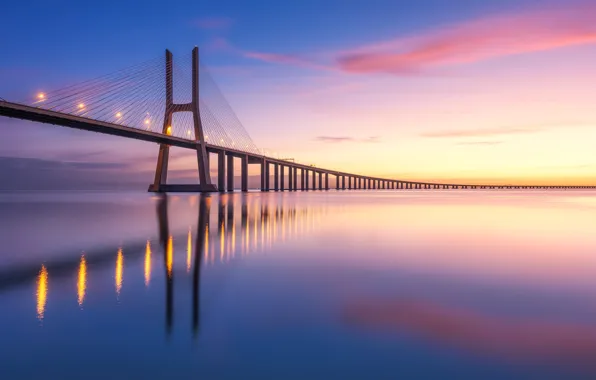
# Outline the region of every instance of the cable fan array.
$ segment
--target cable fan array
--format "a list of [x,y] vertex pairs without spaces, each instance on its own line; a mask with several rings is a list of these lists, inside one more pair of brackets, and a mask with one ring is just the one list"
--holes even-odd
[[[193,114],[188,112],[174,113],[171,125],[166,126],[164,131],[166,63],[163,56],[90,80],[57,90],[37,94],[33,102],[25,101],[36,107],[141,130],[167,134],[176,137],[195,141]],[[259,154],[259,150],[250,137],[225,98],[205,65],[199,64],[199,106],[205,139],[208,144],[255,154]],[[192,102],[192,53],[174,58],[172,65],[174,103],[179,104]]]

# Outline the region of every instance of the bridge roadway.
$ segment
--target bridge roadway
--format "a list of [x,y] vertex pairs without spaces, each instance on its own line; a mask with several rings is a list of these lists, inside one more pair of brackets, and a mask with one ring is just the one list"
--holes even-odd
[[[234,158],[241,159],[241,191],[248,191],[248,164],[257,164],[261,166],[261,191],[329,190],[329,175],[336,177],[336,190],[367,189],[534,189],[595,189],[596,186],[536,186],[504,185],[479,185],[407,181],[366,176],[326,169],[232,149],[211,144],[206,144],[206,148],[209,153],[216,154],[218,158],[218,191],[234,191]],[[0,100],[0,115],[14,118],[84,130],[194,150],[200,149],[201,142],[194,141],[164,134],[91,119],[83,117]],[[162,191],[194,191],[192,186],[178,185],[165,185]],[[273,184],[270,182],[273,174]]]

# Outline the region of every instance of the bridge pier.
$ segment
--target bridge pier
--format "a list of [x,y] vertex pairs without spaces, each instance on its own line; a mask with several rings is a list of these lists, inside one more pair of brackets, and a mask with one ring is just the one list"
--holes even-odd
[[285,166],[281,164],[280,165],[280,189],[282,192],[285,191]]
[[218,188],[219,192],[225,192],[225,152],[222,151],[217,153],[218,159]]
[[193,115],[193,123],[195,140],[193,149],[197,150],[196,151],[199,175],[199,183],[191,185],[167,185],[167,178],[169,155],[169,145],[164,143],[160,143],[154,183],[150,185],[148,191],[153,192],[166,192],[170,191],[181,192],[213,192],[218,191],[217,187],[211,183],[209,167],[209,159],[204,137],[199,105],[199,52],[196,46],[192,52],[192,99],[190,103],[182,104],[174,104],[173,99],[173,54],[168,50],[166,50],[165,57],[165,107],[163,123],[161,134],[165,136],[170,135],[173,114],[177,112],[191,112]]
[[227,180],[227,191],[229,192],[233,192],[235,187],[234,180],[234,157],[232,154],[228,153],[227,158],[227,171],[228,175]]
[[303,190],[309,191],[307,190],[311,189],[309,187],[309,178],[310,174],[308,169],[304,170],[303,168],[303,174],[304,186]]
[[318,175],[319,173],[319,190],[322,191],[323,189],[323,172],[319,172]]
[[241,191],[244,192],[248,192],[248,157],[249,156],[245,155],[241,158]]
[[292,191],[293,189],[293,168],[292,166],[288,166],[288,191]]
[[274,189],[276,192],[279,191],[279,164],[275,163],[274,164]]
[[262,160],[260,164],[260,187],[262,192],[266,191],[266,179],[265,181],[266,173],[265,167],[266,165],[266,161],[264,160]]
[[293,182],[294,186],[293,190],[296,191],[297,191],[298,187],[298,180],[297,182],[298,176],[298,169],[299,168],[295,167],[293,169]]
[[329,187],[329,174],[327,171],[325,174],[325,190],[329,191],[327,190],[331,189]]

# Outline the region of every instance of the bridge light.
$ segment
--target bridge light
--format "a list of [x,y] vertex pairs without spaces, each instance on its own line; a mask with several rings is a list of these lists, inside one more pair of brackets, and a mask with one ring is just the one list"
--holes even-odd
[[171,126],[168,126],[166,130],[166,134],[169,135],[173,134],[172,133],[172,129]]
[[115,116],[117,117],[115,118],[121,118],[122,117],[122,113],[121,112],[117,112]]
[[191,131],[189,129],[187,132],[187,135],[191,136],[189,135],[191,135]]
[[41,92],[39,94],[38,92],[37,98],[40,100],[45,100],[46,98],[46,97],[45,93]]
[[78,106],[79,109],[83,109],[85,108],[85,104],[83,103],[79,103]]
[[144,122],[144,124],[149,125],[150,124],[150,120],[149,119],[145,119]]

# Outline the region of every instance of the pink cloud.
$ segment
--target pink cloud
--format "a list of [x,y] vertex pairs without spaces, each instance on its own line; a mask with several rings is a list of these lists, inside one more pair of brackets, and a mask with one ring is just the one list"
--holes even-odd
[[245,57],[269,63],[291,65],[306,68],[325,70],[331,70],[332,68],[325,66],[297,56],[291,55],[271,53],[250,51],[245,51],[241,54]]
[[336,60],[341,70],[352,73],[377,73],[408,74],[418,72],[429,67],[477,62],[497,57],[550,50],[570,46],[596,43],[596,25],[593,21],[596,16],[596,5],[586,5],[557,9],[535,10],[517,14],[506,14],[469,21],[434,30],[415,36],[401,38],[341,53]]
[[538,360],[566,364],[596,372],[596,330],[593,326],[570,322],[555,322],[539,317],[529,318],[520,318],[500,317],[481,314],[465,308],[447,307],[433,302],[403,299],[387,300],[369,298],[362,300],[355,300],[346,305],[342,314],[343,320],[351,325],[359,326],[364,328],[400,331],[407,331],[429,340],[475,352],[483,352],[502,357],[523,361]]
[[193,24],[198,27],[202,29],[225,29],[229,27],[234,23],[233,19],[226,17],[205,17],[207,18],[202,18],[195,20]]

